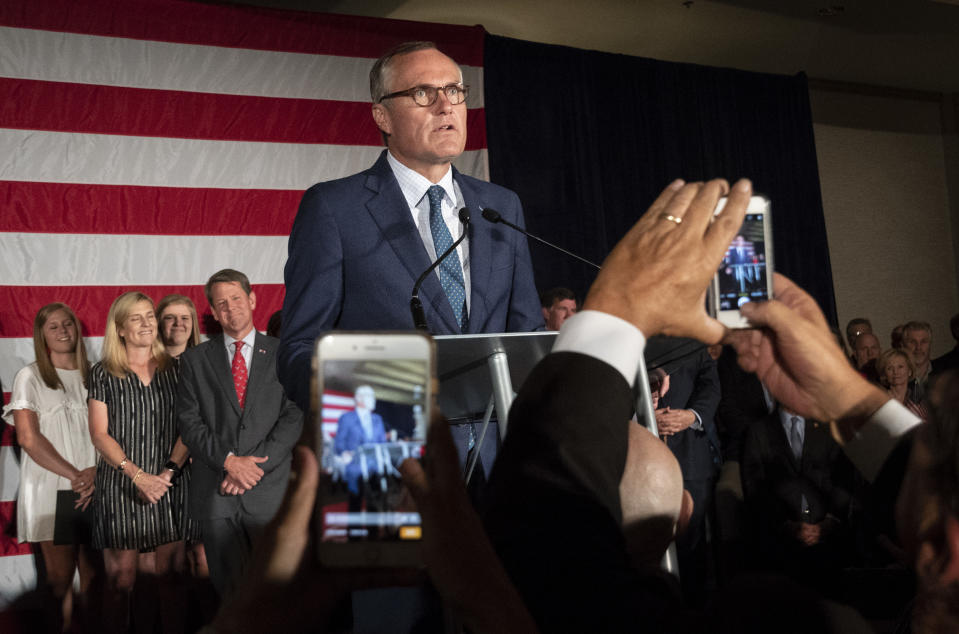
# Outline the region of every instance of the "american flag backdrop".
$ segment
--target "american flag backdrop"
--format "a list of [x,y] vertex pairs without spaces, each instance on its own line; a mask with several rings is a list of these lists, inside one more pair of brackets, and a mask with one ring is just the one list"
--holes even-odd
[[[371,166],[382,148],[369,112],[368,72],[374,58],[401,40],[431,40],[460,63],[470,87],[467,152],[456,162],[461,171],[483,179],[488,176],[483,91],[483,28],[456,26],[193,3],[183,0],[4,0],[0,5],[0,380],[8,391],[19,368],[33,361],[32,319],[40,305],[61,300],[77,311],[92,359],[98,359],[108,306],[124,290],[141,289],[156,300],[173,291],[191,296],[201,313],[209,313],[201,286],[212,272],[228,266],[247,273],[258,296],[256,324],[261,331],[282,302],[286,241],[302,191],[316,182],[346,176]],[[14,516],[19,476],[12,429],[4,427],[0,452],[0,610],[36,584],[35,566],[29,545],[17,543]]]

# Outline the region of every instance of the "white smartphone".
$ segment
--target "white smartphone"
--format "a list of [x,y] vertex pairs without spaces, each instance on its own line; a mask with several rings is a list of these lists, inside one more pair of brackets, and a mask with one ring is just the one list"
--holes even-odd
[[[750,198],[743,224],[724,255],[723,261],[713,280],[713,294],[716,318],[729,328],[746,328],[750,325],[740,312],[741,305],[751,301],[764,301],[772,297],[773,265],[773,248],[770,207],[770,201],[760,194]],[[719,200],[715,213],[719,213],[725,206],[727,197]]]
[[315,378],[318,401],[315,442],[322,473],[314,520],[319,562],[332,567],[406,567],[419,565],[422,527],[419,513],[400,477],[399,466],[407,458],[422,458],[434,394],[435,349],[433,339],[422,333],[379,333],[331,332],[320,338],[316,345]]

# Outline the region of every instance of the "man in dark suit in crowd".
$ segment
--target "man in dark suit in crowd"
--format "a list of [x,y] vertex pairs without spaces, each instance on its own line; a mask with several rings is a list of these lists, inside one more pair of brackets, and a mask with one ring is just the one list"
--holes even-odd
[[256,297],[245,274],[226,268],[212,275],[204,288],[215,320],[221,324],[224,333],[188,350],[181,356],[177,403],[177,413],[181,436],[193,456],[189,514],[201,522],[211,580],[221,597],[227,593],[246,565],[254,538],[276,513],[287,483],[292,448],[301,435],[302,414],[286,396],[276,376],[276,352],[279,340],[259,334],[252,326]]
[[387,147],[373,167],[359,174],[313,186],[304,195],[290,236],[279,365],[280,378],[290,397],[306,411],[309,406],[310,361],[316,336],[329,329],[412,329],[410,298],[416,279],[465,231],[457,212],[466,207],[472,217],[465,240],[422,285],[420,293],[429,329],[435,334],[531,331],[543,326],[526,239],[521,233],[480,218],[483,208],[496,209],[507,221],[524,226],[521,204],[514,192],[459,173],[451,164],[464,151],[467,131],[466,100],[468,89],[457,64],[426,41],[403,44],[378,59],[370,73],[373,118]]
[[679,462],[683,475],[683,487],[690,492],[693,502],[693,510],[687,530],[677,540],[677,551],[683,587],[688,599],[696,603],[704,600],[709,552],[706,537],[706,516],[711,514],[713,494],[720,462],[719,441],[714,419],[720,396],[720,387],[716,364],[705,348],[701,347],[691,358],[682,360],[682,365],[676,368],[666,368],[669,375],[669,390],[660,400],[656,415],[658,431]]
[[547,330],[559,330],[565,320],[574,315],[578,309],[576,297],[572,290],[564,287],[555,287],[540,293],[540,302]]
[[950,331],[956,343],[953,349],[943,355],[932,360],[932,374],[937,375],[951,369],[959,369],[959,314],[955,314],[950,321]]
[[851,553],[849,516],[854,484],[853,468],[831,435],[827,424],[805,418],[780,406],[775,412],[746,429],[742,458],[742,484],[749,516],[749,525],[758,565],[785,572],[821,588],[833,578],[831,574],[848,562]]

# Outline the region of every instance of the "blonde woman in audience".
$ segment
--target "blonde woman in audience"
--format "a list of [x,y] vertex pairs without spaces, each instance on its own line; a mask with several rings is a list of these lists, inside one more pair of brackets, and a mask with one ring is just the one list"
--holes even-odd
[[183,561],[182,518],[187,488],[174,479],[187,459],[187,451],[178,434],[175,415],[177,364],[165,351],[158,337],[158,324],[152,300],[136,290],[122,295],[113,302],[108,315],[101,362],[91,367],[89,391],[89,425],[93,443],[102,458],[98,466],[96,483],[98,494],[94,502],[93,546],[103,550],[107,581],[104,606],[104,624],[123,632],[126,628],[130,610],[129,599],[136,577],[138,551],[155,548],[161,621],[164,631],[183,631],[183,601],[175,580]]
[[927,413],[924,406],[911,400],[908,393],[909,383],[915,375],[914,365],[908,355],[902,349],[892,348],[882,353],[877,360],[876,365],[880,381],[890,395],[904,405],[914,414],[923,420],[927,420]]
[[[74,519],[72,511],[83,511],[89,506],[93,495],[96,455],[87,431],[87,384],[89,365],[78,322],[72,310],[63,303],[52,303],[40,308],[35,317],[33,327],[35,361],[18,372],[14,381],[11,403],[6,406],[3,417],[6,422],[15,426],[17,441],[22,449],[17,517],[18,540],[38,545],[35,551],[43,558],[48,596],[57,606],[43,611],[46,617],[54,621],[49,630],[54,631],[70,629],[75,604],[82,603],[98,568],[98,556],[91,551],[80,530],[71,536],[73,543],[58,543],[54,540],[59,491],[74,491],[77,500],[61,502],[60,512],[69,523]],[[74,597],[72,584],[76,570],[80,576],[80,594]]]

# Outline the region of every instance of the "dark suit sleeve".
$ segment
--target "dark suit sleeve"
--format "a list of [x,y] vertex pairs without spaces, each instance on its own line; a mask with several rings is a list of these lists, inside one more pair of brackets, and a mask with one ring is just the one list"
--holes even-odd
[[694,384],[694,388],[687,402],[686,407],[697,412],[702,420],[704,427],[708,431],[710,427],[714,427],[714,421],[721,394],[720,384],[717,369],[716,361],[711,358],[705,350],[703,350]]
[[[527,239],[523,234],[513,231],[514,255],[513,279],[506,328],[507,332],[526,332],[545,329],[545,325],[534,279],[533,270]],[[509,206],[514,209],[515,217],[510,221],[525,229],[525,221],[521,204],[517,195],[511,191],[514,205]]]
[[663,621],[679,613],[668,592],[630,568],[620,527],[619,484],[625,465],[632,400],[631,391],[622,375],[610,366],[587,355],[565,352],[548,355],[528,377],[510,411],[509,430],[491,476],[484,519],[492,543],[529,610],[543,631],[624,631],[642,622],[648,631],[664,631]]
[[312,374],[311,361],[315,342],[320,333],[332,329],[341,311],[343,296],[342,252],[339,231],[322,195],[322,183],[312,187],[304,194],[289,238],[288,257],[284,272],[285,288],[282,334],[278,357],[278,375],[288,397],[298,405],[303,412],[310,412],[310,379]]
[[222,471],[225,459],[233,448],[226,446],[201,414],[199,396],[204,388],[199,385],[195,365],[201,361],[199,354],[193,354],[191,349],[182,355],[180,362],[180,372],[177,390],[176,412],[181,438],[188,448],[192,457],[205,463],[208,467],[216,472]]
[[263,456],[268,456],[269,460],[258,465],[265,473],[269,473],[289,459],[294,446],[300,438],[302,431],[303,417],[299,407],[284,395],[279,415],[273,427],[262,441],[248,455]]

